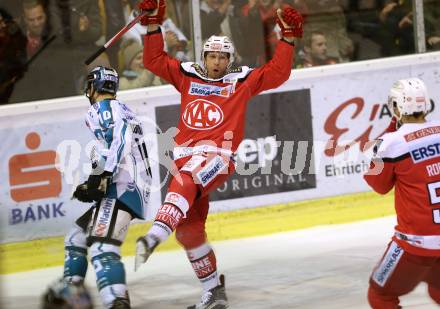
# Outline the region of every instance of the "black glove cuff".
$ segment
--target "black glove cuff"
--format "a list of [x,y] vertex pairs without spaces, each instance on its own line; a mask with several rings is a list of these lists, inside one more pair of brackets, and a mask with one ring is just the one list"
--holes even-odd
[[89,190],[96,189],[100,186],[101,182],[101,179],[105,178],[103,177],[108,177],[112,176],[113,173],[108,171],[105,171],[98,175],[90,175],[87,181],[87,186]]

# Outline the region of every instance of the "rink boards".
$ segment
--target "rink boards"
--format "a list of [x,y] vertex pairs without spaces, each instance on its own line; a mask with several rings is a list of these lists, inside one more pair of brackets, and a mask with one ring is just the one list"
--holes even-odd
[[[396,79],[418,76],[426,82],[432,98],[436,103],[440,97],[438,65],[440,53],[430,53],[424,55],[408,56],[293,71],[289,80],[279,88],[265,93],[252,100],[248,106],[245,139],[239,149],[237,157],[242,164],[239,172],[213,193],[211,211],[222,213],[227,211],[369,191],[361,176],[368,167],[371,145],[367,143],[382,133],[391,118],[386,105],[388,90]],[[60,99],[19,104],[0,108],[0,137],[2,142],[0,174],[3,180],[0,195],[1,243],[10,243],[63,235],[74,219],[88,207],[70,199],[72,191],[78,182],[86,179],[89,169],[88,154],[92,138],[84,122],[84,116],[89,104],[84,96]],[[168,176],[166,172],[169,143],[175,131],[171,127],[177,120],[179,109],[179,95],[171,85],[120,92],[118,97],[138,113],[143,121],[154,180],[154,189],[151,195],[151,205],[146,214],[151,219],[162,200],[164,185]],[[437,107],[429,117],[439,118],[440,113]]]

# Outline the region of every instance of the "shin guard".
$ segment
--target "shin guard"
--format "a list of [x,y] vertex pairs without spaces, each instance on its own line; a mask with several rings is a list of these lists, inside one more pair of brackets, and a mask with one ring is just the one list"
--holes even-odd
[[91,248],[92,254],[92,262],[95,270],[98,289],[102,300],[107,309],[111,307],[112,303],[118,298],[124,298],[128,299],[128,294],[126,284],[126,276],[124,267],[119,254],[119,248],[110,244],[94,243]]
[[208,243],[206,243],[194,249],[186,250],[188,258],[194,270],[196,275],[202,284],[204,292],[210,290],[214,288],[218,285],[218,278],[216,261],[216,257],[214,252]]
[[87,255],[86,236],[82,228],[77,225],[75,225],[69,232],[66,236],[64,242],[65,249],[64,270],[64,277],[68,282],[72,282],[76,283],[81,281],[85,278],[88,266]]

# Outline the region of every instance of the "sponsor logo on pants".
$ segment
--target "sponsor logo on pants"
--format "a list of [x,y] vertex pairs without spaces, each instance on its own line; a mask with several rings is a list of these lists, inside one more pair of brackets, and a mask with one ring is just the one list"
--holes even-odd
[[386,283],[389,277],[391,276],[404,252],[405,251],[394,242],[392,242],[386,254],[374,272],[372,278],[379,286],[383,287]]
[[197,173],[197,177],[201,185],[204,187],[210,182],[219,174],[220,174],[227,165],[223,159],[219,156],[216,156],[212,161],[207,164],[207,166]]
[[103,199],[96,222],[96,226],[94,230],[94,236],[103,237],[108,233],[109,228],[112,214],[115,203],[115,199]]

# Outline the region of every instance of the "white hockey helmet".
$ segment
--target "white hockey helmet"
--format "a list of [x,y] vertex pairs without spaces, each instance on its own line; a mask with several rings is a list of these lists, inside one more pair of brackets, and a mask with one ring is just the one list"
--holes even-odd
[[390,90],[388,98],[388,105],[390,109],[394,115],[394,104],[400,112],[399,120],[403,115],[412,115],[416,113],[422,112],[423,114],[427,113],[430,101],[426,86],[422,80],[418,78],[409,78],[396,81]]
[[229,61],[228,68],[231,68],[230,67],[234,61],[235,48],[231,40],[226,36],[218,36],[212,35],[214,36],[209,37],[207,41],[204,43],[202,51],[202,59],[204,59],[207,52],[219,52],[228,53],[229,55]]

